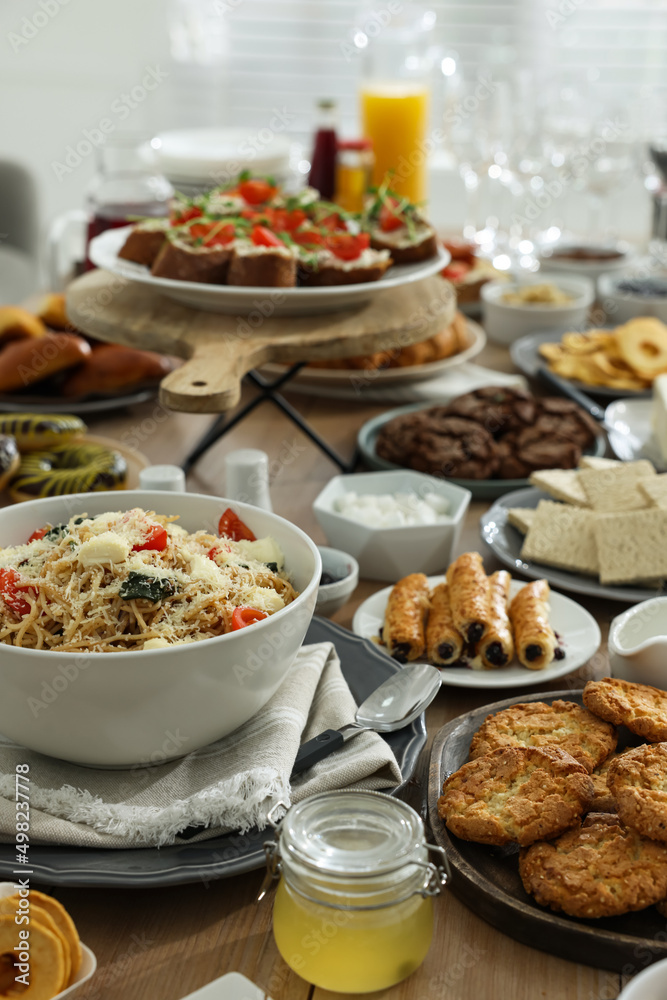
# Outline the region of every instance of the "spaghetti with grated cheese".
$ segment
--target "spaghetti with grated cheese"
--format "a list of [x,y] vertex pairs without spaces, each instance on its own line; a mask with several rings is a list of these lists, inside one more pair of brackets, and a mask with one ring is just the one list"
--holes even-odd
[[251,624],[278,611],[298,596],[284,571],[284,557],[273,538],[258,539],[237,519],[243,531],[229,537],[220,537],[203,530],[189,533],[175,523],[178,519],[135,508],[129,511],[72,517],[67,523],[37,530],[26,544],[0,550],[0,642],[14,646],[70,652],[111,652],[159,648],[214,637]]

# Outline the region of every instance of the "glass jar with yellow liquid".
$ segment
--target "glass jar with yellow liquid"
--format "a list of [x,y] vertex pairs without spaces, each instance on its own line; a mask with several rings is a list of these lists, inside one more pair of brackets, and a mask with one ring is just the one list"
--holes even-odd
[[432,44],[431,36],[435,21],[435,13],[412,2],[399,5],[393,14],[387,9],[384,23],[379,25],[371,18],[356,34],[357,41],[367,33],[360,96],[362,135],[372,141],[374,153],[373,185],[377,187],[389,177],[390,188],[414,204],[423,204],[427,198],[428,159],[435,140],[429,134],[430,77]]
[[277,830],[275,842],[266,846],[270,871],[279,879],[273,910],[273,933],[283,960],[306,981],[330,991],[359,994],[387,988],[405,979],[420,966],[430,948],[433,926],[433,898],[447,881],[446,871],[429,860],[428,850],[444,851],[426,844],[421,819],[408,805],[383,793],[342,791],[317,794],[292,807]]

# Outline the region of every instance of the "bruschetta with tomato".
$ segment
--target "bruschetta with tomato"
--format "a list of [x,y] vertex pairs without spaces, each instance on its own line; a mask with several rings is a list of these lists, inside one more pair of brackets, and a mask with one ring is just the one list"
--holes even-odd
[[387,186],[381,185],[369,203],[364,214],[364,228],[370,235],[372,248],[378,250],[388,250],[395,264],[410,264],[429,259],[437,255],[438,251],[437,235],[433,227],[421,217],[416,207],[406,199],[394,193]]
[[224,220],[206,221],[199,217],[170,231],[151,268],[151,273],[157,277],[202,283],[226,284],[234,246],[241,222]]

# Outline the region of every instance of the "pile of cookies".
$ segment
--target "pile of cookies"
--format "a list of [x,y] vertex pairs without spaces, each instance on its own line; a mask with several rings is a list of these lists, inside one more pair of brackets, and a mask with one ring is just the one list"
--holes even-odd
[[[55,997],[75,982],[82,962],[82,951],[79,936],[73,920],[59,901],[43,893],[30,889],[27,895],[17,892],[13,895],[0,897],[0,996],[19,996],[21,987],[16,984],[28,984],[28,994],[46,1000]],[[24,954],[18,946],[28,941]]]
[[608,459],[584,457],[576,470],[541,470],[530,475],[531,484],[548,493],[558,502],[541,500],[536,509],[511,508],[508,513],[508,521],[525,534],[520,558],[570,571],[598,577],[602,585],[639,583],[654,584],[667,578],[667,474],[658,475],[650,461],[619,462]]
[[402,414],[385,423],[376,439],[377,456],[397,465],[443,478],[450,477],[479,480],[493,478],[506,479],[527,478],[533,471],[546,468],[569,469],[576,467],[584,451],[592,446],[600,430],[587,413],[572,401],[558,397],[536,398],[521,388],[485,387],[460,396],[448,404]]
[[[497,846],[520,844],[519,871],[525,889],[542,905],[578,918],[602,918],[642,909],[655,904],[667,915],[667,691],[607,677],[587,684],[582,695],[585,707],[566,701],[520,703],[488,717],[472,738],[469,761],[445,780],[437,811],[451,832],[462,839]],[[616,753],[620,725],[647,742]]]

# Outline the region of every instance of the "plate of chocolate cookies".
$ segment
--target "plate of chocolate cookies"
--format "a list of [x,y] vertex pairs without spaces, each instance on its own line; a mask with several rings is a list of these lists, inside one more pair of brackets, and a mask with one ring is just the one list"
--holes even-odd
[[358,446],[367,465],[376,470],[407,468],[450,480],[470,490],[476,499],[492,499],[528,485],[528,477],[536,470],[576,468],[583,454],[602,456],[605,450],[605,438],[600,428],[585,411],[572,401],[559,397],[538,398],[522,388],[488,386],[465,394],[446,404],[427,407],[417,404],[397,408],[368,421],[359,431]]

